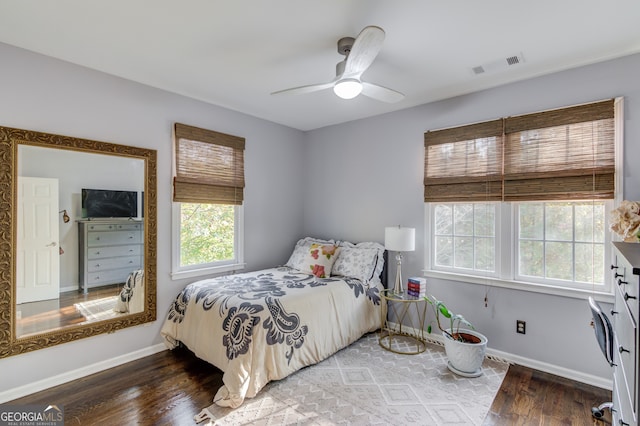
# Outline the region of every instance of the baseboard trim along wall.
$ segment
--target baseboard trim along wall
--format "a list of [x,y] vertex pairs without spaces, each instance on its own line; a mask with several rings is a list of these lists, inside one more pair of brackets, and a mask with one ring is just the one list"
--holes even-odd
[[167,350],[166,344],[161,343],[137,351],[86,366],[58,375],[2,392],[0,392],[0,404],[19,398],[87,376],[148,356]]
[[[504,362],[515,364],[552,374],[565,378],[612,391],[614,381],[610,378],[604,378],[597,376],[570,369],[509,353],[500,351],[487,347],[486,357]],[[426,339],[428,342],[443,346],[444,344],[444,338],[438,334],[429,334]],[[409,327],[403,326],[406,331],[415,334],[415,330]],[[389,327],[395,327],[396,323],[390,323]]]

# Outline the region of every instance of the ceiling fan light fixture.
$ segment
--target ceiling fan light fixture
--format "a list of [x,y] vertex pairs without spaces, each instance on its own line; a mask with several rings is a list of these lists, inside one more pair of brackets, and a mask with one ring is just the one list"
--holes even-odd
[[359,95],[362,91],[362,83],[358,79],[352,78],[346,78],[340,80],[336,82],[333,89],[335,94],[339,97],[343,99],[350,99],[354,98]]

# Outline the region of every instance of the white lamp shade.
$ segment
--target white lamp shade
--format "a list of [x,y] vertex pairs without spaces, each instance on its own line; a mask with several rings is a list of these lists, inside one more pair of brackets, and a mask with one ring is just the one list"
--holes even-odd
[[385,248],[388,250],[402,252],[415,250],[415,228],[411,228],[397,226],[393,227],[385,227]]

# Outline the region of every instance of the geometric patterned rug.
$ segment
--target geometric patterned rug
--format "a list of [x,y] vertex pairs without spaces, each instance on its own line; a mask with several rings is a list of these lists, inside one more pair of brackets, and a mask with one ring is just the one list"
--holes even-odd
[[272,382],[263,388],[255,398],[245,400],[239,408],[233,409],[212,405],[206,408],[211,419],[209,425],[376,425],[481,425],[503,380],[508,368],[507,363],[486,359],[483,364],[483,374],[476,378],[467,378],[455,375],[448,368],[443,346],[428,343],[425,352],[417,355],[402,355],[387,351],[378,345],[378,333],[371,333],[320,363],[303,369],[282,380]]

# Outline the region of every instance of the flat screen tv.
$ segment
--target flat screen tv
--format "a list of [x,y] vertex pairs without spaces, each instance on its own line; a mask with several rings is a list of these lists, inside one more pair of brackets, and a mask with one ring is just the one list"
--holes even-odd
[[128,218],[137,217],[137,201],[138,195],[136,191],[101,190],[102,189],[88,189],[82,188],[82,203],[83,215],[88,218]]

